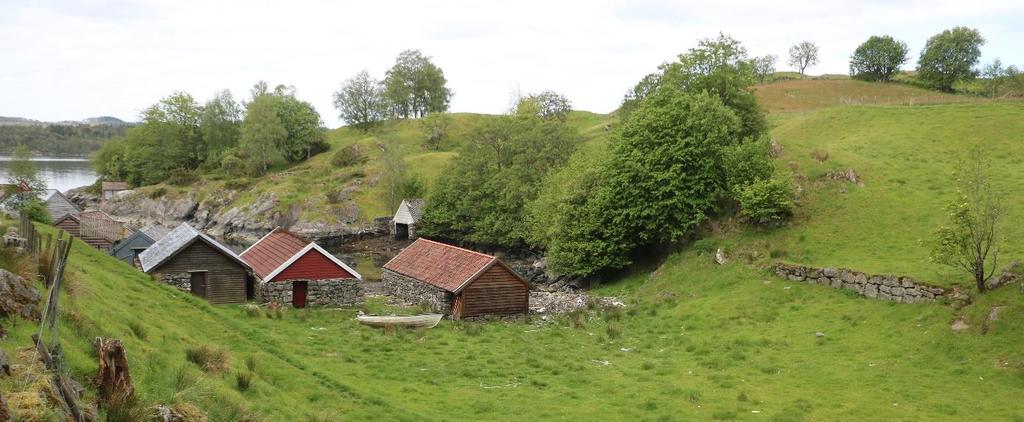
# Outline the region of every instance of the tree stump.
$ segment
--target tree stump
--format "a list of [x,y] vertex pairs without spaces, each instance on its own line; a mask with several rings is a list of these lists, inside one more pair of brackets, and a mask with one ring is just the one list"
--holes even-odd
[[97,337],[93,343],[99,357],[99,368],[94,383],[98,387],[100,402],[106,405],[119,404],[133,396],[134,392],[134,387],[130,376],[128,363],[125,351],[120,340]]

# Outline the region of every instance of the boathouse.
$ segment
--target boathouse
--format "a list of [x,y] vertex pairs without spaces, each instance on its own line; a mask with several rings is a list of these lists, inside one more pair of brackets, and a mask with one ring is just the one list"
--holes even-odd
[[64,230],[72,236],[80,239],[85,243],[100,250],[109,251],[111,247],[131,234],[131,230],[126,225],[100,210],[87,210],[73,214],[67,214],[54,221],[54,226]]
[[384,289],[388,294],[407,302],[427,304],[435,311],[449,314],[455,319],[485,315],[522,314],[529,311],[529,283],[496,257],[446,244],[420,238],[407,247],[384,266],[382,277]]
[[252,269],[258,280],[256,287],[258,296],[262,302],[291,303],[296,309],[308,306],[342,306],[355,305],[361,302],[362,294],[361,276],[352,268],[314,242],[310,242],[284,229],[277,227],[243,252],[240,256]]
[[139,254],[167,234],[171,230],[166,226],[155,224],[148,226],[136,231],[132,234],[112,247],[110,254],[120,260],[133,265],[138,265],[137,259]]
[[425,203],[424,199],[403,199],[398,208],[393,218],[392,229],[395,240],[416,239],[417,235],[417,230],[422,216]]
[[156,280],[206,299],[214,304],[231,303],[241,303],[253,297],[254,292],[247,264],[227,247],[208,236],[196,230],[186,223],[183,223],[139,254],[139,261],[142,271],[153,276]]

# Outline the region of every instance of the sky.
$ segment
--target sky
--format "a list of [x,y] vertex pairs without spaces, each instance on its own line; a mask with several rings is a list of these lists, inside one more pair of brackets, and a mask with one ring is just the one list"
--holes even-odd
[[188,92],[202,102],[219,90],[228,89],[241,101],[258,80],[295,86],[299,97],[314,104],[328,128],[342,125],[332,104],[332,95],[347,78],[364,69],[381,79],[400,51],[418,48],[442,68],[453,92],[452,112],[500,113],[508,108],[512,92],[530,93],[550,89],[569,97],[575,109],[605,113],[617,108],[625,91],[657,66],[694,46],[698,40],[723,32],[743,42],[751,55],[776,55],[783,71],[789,46],[806,39],[820,46],[821,63],[807,71],[812,74],[847,73],[850,52],[871,35],[889,34],[909,44],[912,60],[905,68],[912,68],[927,37],[960,24],[978,29],[986,39],[982,63],[999,57],[1004,64],[1024,65],[1024,0],[926,1],[793,1],[775,2],[723,0],[698,2],[645,0],[627,1],[390,1],[250,0],[243,2],[216,0],[0,0],[0,116],[16,116],[45,121],[77,120],[105,114],[136,122],[141,110],[176,91]]

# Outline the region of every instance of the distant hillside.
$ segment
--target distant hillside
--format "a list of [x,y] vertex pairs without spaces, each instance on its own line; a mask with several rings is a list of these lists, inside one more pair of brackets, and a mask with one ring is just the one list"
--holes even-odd
[[79,122],[44,122],[18,117],[0,117],[0,154],[9,154],[16,145],[23,144],[37,154],[65,156],[72,155],[78,156],[86,155],[96,150],[107,140],[124,135],[126,128],[134,124],[111,116],[104,116],[87,118]]
[[115,117],[109,116],[100,116],[98,117],[94,117],[83,119],[81,123],[92,125],[126,126],[132,124]]
[[0,125],[40,125],[44,122],[18,117],[12,117],[0,116]]
[[923,89],[900,83],[882,83],[868,82],[849,79],[830,79],[781,80],[757,86],[756,96],[763,109],[770,114],[792,112],[806,112],[836,106],[873,104],[880,105],[911,105],[970,102],[983,102],[988,100],[973,97],[949,94]]

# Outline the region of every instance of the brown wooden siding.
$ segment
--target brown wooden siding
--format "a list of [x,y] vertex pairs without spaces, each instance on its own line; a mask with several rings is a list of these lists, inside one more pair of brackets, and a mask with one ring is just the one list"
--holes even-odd
[[493,314],[516,314],[528,312],[529,290],[527,285],[502,265],[496,264],[473,280],[460,294],[461,298],[457,298],[455,304],[461,305],[461,314],[452,314],[457,318]]
[[56,224],[57,228],[64,230],[69,234],[74,237],[80,237],[80,223],[72,218],[67,218],[62,220]]
[[66,218],[57,223],[56,227],[65,231],[72,236],[80,239],[85,243],[94,248],[102,250],[108,250],[113,246],[113,242],[101,237],[81,236],[81,223],[73,218]]
[[206,299],[215,304],[228,303],[242,303],[246,300],[247,274],[245,267],[225,255],[220,251],[208,245],[201,240],[197,240],[154,270],[154,273],[178,273],[200,271],[207,271]]

